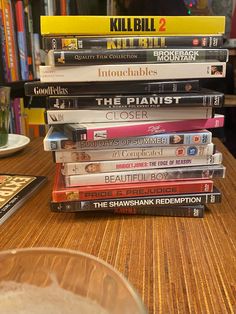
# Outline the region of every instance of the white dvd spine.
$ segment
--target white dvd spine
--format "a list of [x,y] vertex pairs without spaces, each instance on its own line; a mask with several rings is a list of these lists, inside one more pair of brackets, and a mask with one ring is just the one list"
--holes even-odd
[[73,123],[83,123],[106,122],[118,122],[141,121],[147,121],[179,119],[190,119],[194,117],[196,119],[203,119],[212,117],[212,107],[179,107],[175,110],[171,110],[168,108],[144,109],[138,109],[108,110],[47,110],[46,115],[47,123],[50,125],[56,124]]
[[88,162],[66,163],[62,164],[62,171],[63,175],[80,175],[92,173],[109,172],[121,171],[132,170],[156,169],[165,167],[166,168],[171,168],[181,166],[181,167],[203,165],[222,164],[222,153],[218,152],[210,156],[192,157],[185,157],[163,158],[149,159],[121,160],[117,160],[94,162]]
[[198,179],[223,178],[225,175],[225,167],[222,165],[209,165],[207,166],[198,166],[171,168],[136,170],[137,171],[132,170],[130,171],[116,172],[96,173],[92,174],[64,176],[65,182],[66,187],[80,186],[95,185],[100,185],[132,183],[157,182],[166,181],[187,180]]
[[216,146],[212,143],[205,145],[180,145],[176,147],[175,145],[155,147],[146,148],[138,147],[140,148],[118,149],[94,150],[85,151],[55,151],[55,159],[56,163],[74,162],[85,161],[95,161],[118,160],[146,159],[152,158],[169,157],[203,156],[209,156],[213,154]]
[[40,66],[39,70],[40,72],[40,78],[41,82],[86,82],[99,81],[142,80],[156,80],[179,79],[186,79],[187,76],[189,79],[196,78],[219,78],[225,77],[226,71],[226,62],[207,62],[203,63],[180,63],[146,64],[121,64],[99,65],[77,66],[53,67],[55,66]]

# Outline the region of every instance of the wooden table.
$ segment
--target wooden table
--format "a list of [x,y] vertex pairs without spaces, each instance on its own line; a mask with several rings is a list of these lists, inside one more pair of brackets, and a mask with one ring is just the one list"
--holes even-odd
[[0,172],[44,175],[48,176],[48,183],[0,227],[0,249],[6,249],[28,247],[59,247],[79,250],[96,256],[111,264],[127,277],[141,296],[150,313],[167,314],[179,313],[184,314],[190,313],[199,314],[221,314],[236,313],[236,161],[220,142],[216,140],[218,149],[224,154],[224,163],[227,168],[227,178],[216,181],[216,186],[223,192],[223,200],[221,204],[211,206],[204,219],[166,217],[94,215],[89,216],[76,214],[54,213],[49,211],[49,204],[55,167],[50,153],[42,150],[42,138],[38,138],[21,152],[13,156],[0,159]]

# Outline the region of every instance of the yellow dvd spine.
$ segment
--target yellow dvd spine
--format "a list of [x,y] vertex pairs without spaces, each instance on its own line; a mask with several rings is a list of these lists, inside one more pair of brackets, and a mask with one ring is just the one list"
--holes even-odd
[[41,16],[41,34],[45,36],[47,35],[68,34],[93,35],[148,35],[171,35],[180,34],[184,35],[193,34],[223,34],[225,31],[225,16],[85,16],[79,15],[81,16]]

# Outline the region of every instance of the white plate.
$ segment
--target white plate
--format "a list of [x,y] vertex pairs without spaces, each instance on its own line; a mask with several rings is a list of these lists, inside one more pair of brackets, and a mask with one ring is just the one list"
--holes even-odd
[[9,134],[8,140],[8,144],[6,147],[2,148],[0,148],[0,157],[4,157],[12,154],[23,149],[25,146],[29,144],[30,140],[29,138],[23,135],[15,134]]

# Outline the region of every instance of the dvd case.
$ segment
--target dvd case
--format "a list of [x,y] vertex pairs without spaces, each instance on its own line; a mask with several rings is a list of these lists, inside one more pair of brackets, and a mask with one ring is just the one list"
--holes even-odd
[[84,124],[64,124],[63,128],[65,135],[74,141],[93,141],[109,139],[122,138],[129,136],[142,136],[158,134],[163,133],[183,131],[207,129],[210,128],[216,128],[223,127],[224,123],[224,115],[219,114],[215,114],[214,118],[203,119],[175,120],[138,122],[108,123]]
[[144,136],[132,137],[128,137],[112,139],[95,141],[88,141],[74,142],[68,137],[63,133],[63,127],[59,126],[51,126],[43,140],[44,149],[45,151],[84,150],[92,150],[112,148],[119,148],[144,147],[158,146],[173,145],[204,145],[208,144],[212,142],[212,132],[206,129],[193,131],[177,132],[150,135]]
[[190,157],[168,157],[148,159],[114,160],[108,160],[96,162],[66,162],[62,164],[62,171],[64,175],[88,174],[89,173],[111,172],[131,170],[138,170],[164,168],[171,168],[181,166],[181,167],[206,165],[221,164],[222,162],[222,152],[216,152],[215,154],[197,157],[196,156]]
[[6,221],[11,215],[15,213],[17,209],[25,203],[42,185],[46,183],[48,177],[42,176],[38,176],[18,174],[10,174],[0,173],[0,225]]
[[145,208],[141,207],[132,207],[122,208],[95,210],[89,209],[77,210],[75,202],[65,203],[60,204],[51,202],[51,211],[56,212],[83,212],[83,214],[89,214],[93,213],[95,215],[101,214],[101,212],[108,214],[133,215],[143,215],[147,216],[148,215],[157,216],[180,217],[203,218],[205,210],[205,205],[179,205],[181,206],[149,207]]
[[136,183],[153,182],[168,181],[175,180],[173,181],[182,180],[204,179],[219,178],[224,178],[225,174],[225,167],[221,164],[219,165],[196,166],[182,167],[168,168],[144,170],[129,170],[121,172],[101,173],[95,173],[91,174],[79,175],[64,176],[65,183],[66,187],[80,186],[91,185],[108,185],[113,184]]
[[163,107],[175,107],[177,108],[182,106],[191,107],[196,106],[220,108],[224,102],[224,95],[223,93],[207,89],[202,89],[198,92],[191,93],[155,94],[150,94],[148,93],[144,94],[114,95],[110,94],[102,95],[91,95],[69,96],[49,96],[47,99],[47,108],[50,110],[56,109],[57,110],[79,109],[77,110],[85,109],[125,109],[129,108],[138,109],[149,109]]
[[121,35],[177,35],[192,35],[199,34],[206,35],[210,34],[217,35],[224,34],[225,30],[225,16],[153,16],[149,15],[139,16],[123,16],[89,15],[71,15],[69,16],[40,16],[40,29],[43,36],[71,34],[90,35],[110,35],[114,36]]
[[212,204],[221,202],[221,193],[215,186],[212,192],[204,193],[178,194],[150,196],[125,198],[93,200],[83,201],[59,202],[55,203],[51,201],[51,208],[56,211],[65,212],[70,211],[75,212],[79,211],[108,210],[120,209],[122,208],[141,209],[150,208],[158,210],[158,206],[172,206],[193,205]]
[[26,96],[64,96],[87,95],[103,95],[108,93],[111,94],[129,94],[136,93],[134,94],[151,93],[164,93],[195,92],[199,91],[200,87],[199,80],[189,80],[180,80],[158,81],[150,81],[146,80],[136,81],[129,81],[103,82],[93,81],[93,83],[83,82],[77,82],[71,83],[65,82],[43,83],[39,81],[26,82],[24,85],[25,93]]
[[89,161],[99,161],[122,160],[128,160],[149,159],[149,158],[157,160],[158,158],[169,157],[183,157],[210,156],[215,153],[215,145],[211,143],[204,145],[182,145],[174,146],[176,145],[164,146],[154,146],[145,148],[143,147],[126,148],[122,149],[122,148],[94,150],[85,150],[79,151],[75,150],[71,151],[63,150],[65,151],[53,151],[55,162],[58,163]]
[[84,50],[50,50],[47,55],[47,65],[53,66],[96,65],[112,64],[117,63],[119,64],[134,63],[175,63],[210,62],[228,62],[228,49],[213,49],[181,48],[173,49],[169,49],[120,49],[111,51],[106,49],[98,51],[92,49]]
[[209,192],[213,192],[213,182],[211,179],[189,180],[171,181],[151,182],[127,184],[103,185],[92,186],[88,185],[80,187],[65,187],[64,177],[61,172],[62,166],[61,164],[57,164],[54,178],[54,182],[52,192],[52,202],[63,202],[77,200],[89,200],[109,198],[121,198],[125,197],[148,196],[162,195],[179,194],[192,193]]
[[47,124],[52,125],[56,124],[75,123],[102,123],[123,122],[144,121],[169,120],[183,119],[181,120],[190,119],[193,117],[196,119],[201,119],[212,118],[213,114],[213,110],[212,107],[188,107],[179,107],[175,110],[170,110],[167,107],[151,109],[123,109],[117,110],[113,109],[109,110],[95,110],[97,109],[91,110],[90,109],[84,110],[46,110],[45,115],[45,119]]
[[116,64],[73,66],[56,67],[44,65],[39,66],[40,78],[41,82],[74,82],[113,81],[118,81],[122,80],[126,81],[145,80],[159,80],[182,79],[186,79],[187,76],[189,79],[212,78],[221,78],[225,77],[226,71],[226,62],[199,62],[195,63],[191,62],[192,63],[166,63],[158,64],[138,63]]
[[72,36],[66,35],[61,36],[44,36],[42,39],[43,47],[46,52],[53,49],[61,49],[65,50],[78,49],[92,49],[97,50],[106,49],[110,50],[121,49],[148,49],[171,48],[188,47],[217,48],[222,47],[223,43],[223,36],[221,35],[209,36],[211,35],[181,36],[182,35],[174,36],[114,36],[110,37],[104,36],[93,36],[89,37],[76,35]]

